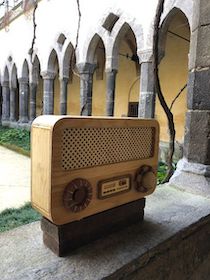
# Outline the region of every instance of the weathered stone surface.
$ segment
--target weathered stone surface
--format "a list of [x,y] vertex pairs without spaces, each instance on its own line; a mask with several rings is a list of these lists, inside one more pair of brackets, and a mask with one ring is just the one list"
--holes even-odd
[[20,78],[19,81],[19,104],[20,108],[19,113],[19,122],[22,123],[27,123],[29,119],[29,88],[28,79],[24,78]]
[[106,98],[106,115],[109,116],[113,116],[114,114],[115,95],[115,88],[116,80],[117,70],[113,69],[106,71],[106,83],[107,87]]
[[7,122],[9,121],[10,113],[10,93],[9,84],[8,82],[4,82],[2,88],[2,99],[3,97],[2,105],[2,121],[6,121]]
[[30,83],[30,111],[29,109],[30,113],[30,121],[33,121],[36,117],[36,104],[37,88],[37,83]]
[[210,11],[210,4],[209,0],[196,0],[195,2],[194,0],[193,15],[193,21],[192,30],[196,29],[200,25],[207,25],[210,23],[210,19],[209,15]]
[[95,70],[96,66],[95,64],[85,63],[81,63],[77,65],[77,68],[80,75],[80,103],[81,115],[91,116],[92,114],[92,96],[93,78],[93,74]]
[[77,250],[69,256],[62,259],[57,257],[42,244],[42,236],[39,223],[35,223],[7,232],[0,234],[0,254],[1,264],[0,268],[1,280],[22,279],[20,280],[31,279],[35,280],[42,279],[50,280],[53,279],[80,279],[84,280],[111,279],[141,279],[140,275],[144,275],[143,279],[169,279],[173,280],[182,279],[195,279],[193,275],[197,275],[198,279],[208,279],[209,271],[206,266],[205,261],[210,259],[209,253],[210,251],[210,222],[209,214],[210,212],[210,199],[183,192],[167,186],[163,186],[158,188],[154,194],[147,198],[147,205],[145,211],[145,220],[142,226],[135,225],[116,233],[94,242]]
[[141,118],[154,118],[155,104],[154,82],[154,76],[152,63],[150,60],[149,62],[143,63],[141,65],[141,72],[140,91],[140,96],[139,103],[138,116]]
[[43,113],[49,115],[54,113],[54,78],[45,77],[43,81]]
[[[209,198],[210,198],[210,178],[203,175],[199,175],[195,173],[186,172],[181,170],[177,169],[174,174],[172,178],[170,180],[170,184],[177,187],[178,188],[183,191],[187,191],[192,193],[195,194],[203,195]],[[183,187],[183,183],[185,184]]]
[[60,80],[60,114],[62,115],[66,115],[67,113],[67,97],[68,87],[68,83],[69,79],[64,77]]
[[208,39],[210,35],[210,25],[206,25],[208,26],[204,26],[200,27],[193,32],[192,33],[191,38],[190,51],[189,64],[189,68],[190,70],[195,69],[199,67],[209,67],[210,65],[210,55],[209,51],[210,47],[210,42]]
[[186,115],[186,124],[184,144],[184,155],[187,159],[188,161],[207,165],[210,164],[210,137],[209,139],[210,131],[210,111],[189,111]]
[[187,98],[188,105],[188,109],[193,110],[210,110],[210,68],[203,68],[198,71],[190,72],[189,76],[188,89],[188,100]]

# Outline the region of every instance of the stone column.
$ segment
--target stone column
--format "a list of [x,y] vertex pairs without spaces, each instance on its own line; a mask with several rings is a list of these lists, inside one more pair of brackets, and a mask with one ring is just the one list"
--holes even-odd
[[16,120],[16,91],[17,89],[11,86],[10,89],[10,120],[11,122],[15,122]]
[[60,81],[60,114],[62,115],[66,115],[67,113],[67,100],[68,84],[69,78],[67,77],[63,77]]
[[19,122],[22,123],[28,123],[29,117],[29,82],[27,78],[19,78],[19,107],[20,105],[19,112]]
[[54,85],[55,73],[51,72],[44,72],[42,73],[43,81],[43,114],[47,115],[51,115],[54,114]]
[[81,115],[90,116],[92,115],[92,94],[93,80],[93,76],[96,66],[95,64],[86,63],[82,63],[77,65],[77,68],[80,75],[80,101]]
[[188,110],[186,117],[184,145],[184,158],[179,162],[175,173],[170,182],[174,185],[189,191],[207,195],[210,196],[210,55],[209,57],[210,43],[209,39],[210,33],[210,20],[209,16],[210,12],[210,7],[207,3],[207,1],[194,1],[194,15],[190,49],[189,64],[188,99],[187,97],[188,105],[187,103]]
[[116,69],[112,69],[110,70],[106,70],[106,115],[109,116],[114,116],[114,111],[115,97],[115,93],[116,77],[117,71]]
[[9,121],[10,117],[10,96],[9,81],[4,81],[2,85],[2,94],[3,98],[2,111],[2,121]]
[[37,83],[30,83],[30,121],[33,121],[36,117],[36,103],[37,87]]
[[154,118],[155,110],[155,101],[154,82],[154,77],[152,61],[152,55],[151,51],[144,51],[138,53],[140,60],[141,65],[140,82],[140,91],[139,102],[138,117],[141,118]]

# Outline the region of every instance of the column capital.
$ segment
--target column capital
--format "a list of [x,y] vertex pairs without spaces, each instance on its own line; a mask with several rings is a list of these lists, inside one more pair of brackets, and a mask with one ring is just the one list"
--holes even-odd
[[29,79],[25,77],[22,77],[18,79],[19,83],[22,84],[28,84],[29,83]]
[[107,68],[106,70],[105,68],[105,73],[110,73],[117,74],[118,73],[118,69]]
[[3,81],[2,84],[3,87],[9,87],[9,81]]
[[97,65],[96,64],[86,63],[80,63],[76,65],[77,70],[79,74],[93,74],[95,70]]
[[45,79],[54,80],[56,76],[56,73],[54,72],[48,71],[45,71],[41,72],[41,75],[43,79]]
[[139,64],[145,63],[152,62],[153,57],[153,53],[151,49],[147,50],[138,50],[137,52],[139,59]]
[[70,82],[69,81],[69,77],[67,76],[63,76],[59,78],[60,81],[64,81],[66,83]]

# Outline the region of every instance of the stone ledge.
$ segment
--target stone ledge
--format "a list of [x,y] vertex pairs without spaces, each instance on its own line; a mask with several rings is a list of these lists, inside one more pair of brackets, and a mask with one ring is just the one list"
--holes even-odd
[[51,251],[44,247],[39,223],[34,223],[0,234],[0,254],[1,264],[0,268],[1,280],[20,279],[48,279],[80,279],[84,280],[109,279],[142,279],[146,280],[179,279],[207,279],[205,275],[209,275],[208,261],[210,260],[210,215],[210,200],[198,195],[195,195],[180,191],[168,186],[163,186],[158,188],[154,194],[147,198],[145,213],[145,220],[143,225],[135,225],[116,233],[94,242],[75,251],[71,255],[66,258],[58,258]]

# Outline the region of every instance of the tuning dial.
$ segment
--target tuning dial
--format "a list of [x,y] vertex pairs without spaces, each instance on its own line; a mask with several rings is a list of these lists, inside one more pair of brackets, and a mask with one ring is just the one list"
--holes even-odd
[[64,207],[69,210],[73,212],[77,212],[81,211],[86,208],[89,204],[92,198],[92,188],[90,184],[87,180],[78,178],[70,182],[67,186],[64,191],[63,199]]
[[147,165],[143,166],[137,171],[136,176],[136,190],[140,192],[147,192],[153,189],[156,184],[156,177],[151,166],[145,166]]

